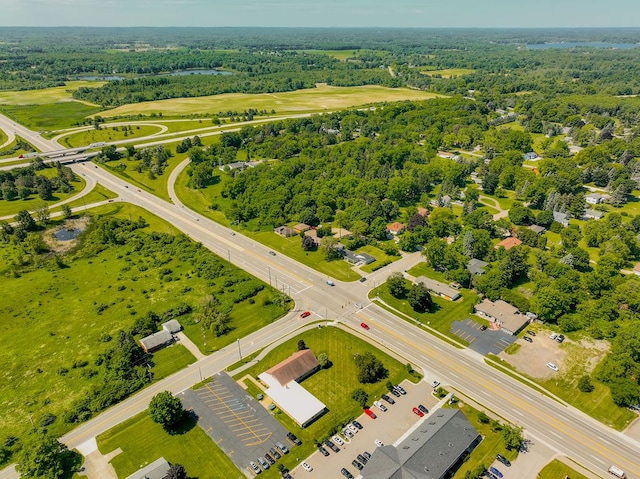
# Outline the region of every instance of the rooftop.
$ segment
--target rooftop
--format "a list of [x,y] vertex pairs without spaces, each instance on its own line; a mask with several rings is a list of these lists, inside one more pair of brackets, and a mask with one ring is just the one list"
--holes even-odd
[[457,290],[451,287],[446,284],[424,276],[419,277],[415,278],[415,284],[422,283],[426,286],[427,290],[428,289],[439,295],[445,296],[454,300],[458,299],[461,295]]
[[169,471],[170,467],[169,463],[162,457],[139,470],[133,474],[127,477],[126,479],[165,479]]
[[516,246],[522,245],[522,241],[514,237],[508,237],[495,245],[495,249],[502,247],[506,250],[508,250]]
[[145,351],[149,351],[157,348],[171,342],[173,338],[170,332],[166,330],[162,330],[160,331],[141,339],[140,343]]
[[317,359],[311,350],[307,349],[294,353],[289,357],[266,371],[266,373],[274,378],[283,386],[293,381],[295,381],[305,376],[319,367]]
[[480,275],[485,273],[485,269],[488,265],[488,263],[484,261],[477,259],[473,258],[468,262],[467,268],[472,274],[476,274]]
[[498,300],[493,302],[485,298],[481,303],[475,305],[475,311],[483,314],[483,315],[493,319],[497,322],[505,329],[513,333],[517,333],[523,326],[527,324],[530,318],[523,314],[514,306],[502,300]]

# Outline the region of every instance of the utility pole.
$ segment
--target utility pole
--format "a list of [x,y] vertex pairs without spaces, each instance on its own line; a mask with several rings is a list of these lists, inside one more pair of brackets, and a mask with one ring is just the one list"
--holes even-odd
[[237,339],[238,350],[239,354],[240,360],[242,359],[241,348],[240,343],[240,339]]

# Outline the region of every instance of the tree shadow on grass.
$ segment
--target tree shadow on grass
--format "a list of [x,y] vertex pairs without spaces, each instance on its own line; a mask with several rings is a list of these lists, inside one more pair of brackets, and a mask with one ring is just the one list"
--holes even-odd
[[62,461],[64,472],[60,479],[70,479],[74,476],[76,472],[81,470],[81,467],[84,460],[83,456],[75,450],[67,450],[62,453]]
[[197,414],[192,411],[185,411],[181,420],[173,426],[166,428],[166,432],[171,435],[181,435],[185,434],[197,426],[198,418]]

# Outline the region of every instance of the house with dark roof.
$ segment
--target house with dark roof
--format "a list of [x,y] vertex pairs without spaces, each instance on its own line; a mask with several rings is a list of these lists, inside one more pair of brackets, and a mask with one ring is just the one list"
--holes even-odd
[[484,261],[477,259],[473,258],[467,263],[467,268],[470,273],[476,275],[481,275],[485,273],[485,269],[488,265],[488,263]]
[[516,246],[522,245],[522,241],[517,238],[513,237],[509,237],[505,239],[496,244],[494,248],[498,250],[501,246],[502,247],[506,250],[508,250]]
[[148,336],[141,339],[140,342],[141,346],[145,352],[152,352],[170,344],[173,342],[173,336],[169,331],[163,329],[163,330],[152,334]]
[[368,462],[360,473],[363,479],[441,479],[452,476],[471,452],[481,442],[482,437],[468,420],[462,411],[454,409],[440,409],[422,419],[418,426],[397,445],[388,445],[376,448]]
[[446,284],[424,276],[416,277],[414,281],[417,285],[418,284],[422,283],[428,290],[437,295],[447,300],[454,301],[460,298],[461,294],[455,289]]
[[286,226],[281,226],[274,229],[274,233],[286,238],[291,237],[297,235],[297,232],[293,229]]
[[358,253],[345,249],[343,251],[345,261],[355,265],[361,264],[359,265],[366,265],[376,261],[376,258],[366,253]]
[[162,457],[157,460],[151,463],[145,467],[130,475],[125,479],[164,479],[168,477],[169,472],[170,468],[170,464]]
[[180,332],[182,329],[182,327],[178,321],[174,319],[173,319],[161,324],[162,328],[162,329],[170,333],[170,334],[174,334]]
[[504,331],[515,336],[529,323],[531,318],[525,314],[520,313],[518,309],[512,305],[502,300],[498,300],[493,302],[485,298],[482,302],[474,306],[476,314],[497,324]]

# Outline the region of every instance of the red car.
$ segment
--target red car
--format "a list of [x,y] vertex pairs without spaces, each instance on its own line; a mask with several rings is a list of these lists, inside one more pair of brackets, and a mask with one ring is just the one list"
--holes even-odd
[[302,318],[306,318],[306,317],[310,316],[311,313],[308,311],[304,311],[306,312],[301,313],[300,317]]
[[412,410],[414,413],[420,417],[423,417],[424,415],[425,414],[416,407],[415,406]]
[[363,329],[368,330],[371,328],[365,323],[363,321],[360,325]]
[[375,419],[377,418],[376,414],[374,412],[367,408],[368,409],[364,409],[365,414],[369,416],[370,418]]

